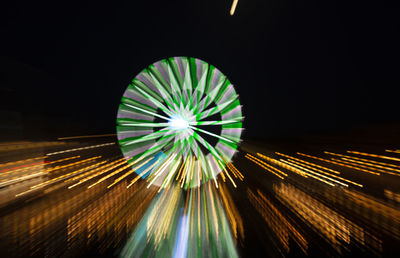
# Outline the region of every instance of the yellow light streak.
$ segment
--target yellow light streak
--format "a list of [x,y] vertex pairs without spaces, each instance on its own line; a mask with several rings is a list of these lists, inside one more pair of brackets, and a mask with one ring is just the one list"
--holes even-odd
[[155,166],[157,166],[155,165],[159,163],[158,162],[154,162],[154,163],[143,171],[143,172],[136,176],[126,188],[129,188],[130,187],[141,178],[142,178],[143,174],[144,175]]
[[162,188],[164,188],[169,187],[169,183],[170,181],[174,175],[176,171],[180,164],[181,158],[180,156],[177,162],[176,160],[173,164],[173,166],[172,168],[168,174],[168,176],[164,179],[163,183],[159,189],[158,193],[159,192],[160,192]]
[[118,134],[103,134],[99,135],[95,135],[79,136],[64,137],[56,138],[59,140],[77,139],[84,138],[91,138],[102,137],[115,136]]
[[[373,160],[365,159],[352,156],[344,155],[335,153],[327,152],[325,151],[326,154],[334,155],[336,156],[348,158],[350,159],[364,161],[370,163],[377,164],[385,166],[395,167],[396,168],[400,168],[400,166],[388,163],[375,161]],[[387,168],[385,169],[390,169],[388,168]]]
[[288,176],[287,174],[276,168],[257,158],[256,157],[249,154],[246,154],[249,156],[259,162],[265,166],[266,166],[271,169],[283,175],[284,176]]
[[[106,188],[109,188],[116,184],[134,172],[138,169],[140,168],[149,162],[153,157],[149,158],[146,162],[144,162],[136,167],[119,177],[120,178],[115,179],[115,181]],[[141,175],[142,175],[146,174],[142,172]],[[157,161],[154,163],[157,163],[158,159]],[[147,171],[146,172],[147,174]]]
[[[301,170],[302,172],[306,174],[306,175],[318,180],[327,184],[331,186],[335,186],[335,185],[325,180],[304,171],[305,170],[310,172],[310,170],[302,168],[303,169],[299,169],[300,166],[294,164],[287,161],[281,160],[281,162],[285,163],[289,166],[292,166],[292,168]],[[331,181],[335,181],[337,180],[333,180]],[[343,184],[346,186],[348,185]],[[320,176],[322,176],[321,174]]]
[[[146,180],[148,181],[148,182],[153,180],[157,175],[160,170],[166,163],[171,156],[168,156],[162,160],[160,165],[156,170],[152,172],[152,174],[148,176]],[[157,165],[159,163],[158,161]]]
[[187,174],[187,168],[189,161],[188,163],[189,155],[185,162],[185,165],[182,171],[181,178],[179,181],[181,184],[181,188],[182,188],[186,177],[185,176],[186,172]]
[[[219,237],[219,226],[216,212],[216,208],[215,206],[213,196],[215,195],[211,195],[210,198],[213,218],[214,220],[214,224],[216,228],[216,234],[218,240]],[[212,192],[211,188],[211,184],[208,184],[208,189],[210,194]]]
[[[353,159],[347,158],[341,158],[341,159],[357,163],[362,164],[368,166],[370,166],[384,169],[393,171],[398,172],[400,172],[400,170],[398,169],[396,169],[392,168],[379,165],[374,164],[367,162],[358,161]],[[386,173],[385,171],[384,173]]]
[[228,173],[225,167],[226,166],[222,166],[224,165],[218,160],[218,161],[222,167],[224,171],[227,175],[230,180],[235,188],[237,187],[230,175]]
[[380,173],[378,173],[364,169],[362,169],[358,167],[347,165],[340,162],[336,162],[334,161],[328,160],[313,156],[305,154],[298,152],[296,153],[299,155],[300,155],[311,158],[323,161],[337,165],[350,168],[364,172],[376,175],[380,175]]
[[65,180],[65,182],[75,181],[81,178],[94,173],[102,169],[104,169],[113,165],[116,163],[120,162],[120,161],[124,160],[124,158],[120,158],[122,159],[115,160],[99,167],[93,170],[91,170],[87,172],[76,176],[69,179]]
[[47,174],[46,173],[40,172],[39,173],[31,174],[29,174],[12,179],[7,181],[3,181],[0,183],[0,187],[3,187],[12,184],[16,183],[36,177],[43,175]]
[[226,163],[229,165],[227,166],[230,166],[232,170],[236,172],[239,178],[243,181],[244,177],[236,167],[230,162]]
[[[274,152],[278,155],[291,159],[307,164],[315,167],[329,171],[336,174],[340,174],[340,172],[331,169],[326,167],[309,162],[306,161],[298,158],[296,158],[292,156],[286,155],[278,152]],[[264,155],[257,153],[257,155],[262,156]]]
[[230,15],[233,16],[235,12],[238,2],[238,0],[233,0],[233,1],[230,11]]
[[147,188],[149,188],[159,176],[163,173],[165,169],[169,164],[170,162],[171,164],[172,159],[176,157],[177,154],[172,154],[174,155],[171,155],[161,167],[154,173],[155,175],[155,176],[152,181],[148,184]]
[[182,172],[185,165],[185,162],[187,161],[183,162],[184,163],[180,164],[180,168],[175,180],[177,181]]
[[378,158],[391,160],[396,161],[400,161],[400,158],[397,158],[388,156],[373,154],[360,152],[354,151],[346,151],[349,153],[356,154],[364,156],[374,157]]
[[75,166],[79,164],[85,163],[93,160],[101,158],[103,156],[98,156],[90,158],[87,159],[72,163],[60,166],[55,166],[57,167],[51,168],[46,170],[46,173],[51,172],[58,170],[63,169],[70,167]]
[[[88,177],[82,179],[78,182],[75,184],[68,187],[68,189],[70,189],[85,182],[94,178],[107,172],[112,170],[117,167],[121,166],[122,164],[126,163],[126,162],[125,158],[122,158],[122,159],[112,162],[113,166],[109,167],[110,164],[105,165],[98,169],[106,169],[94,174],[93,174]],[[116,163],[118,164],[115,164]]]
[[360,162],[358,161],[346,161],[346,158],[341,158],[345,160],[334,159],[336,158],[330,158],[333,160],[337,162],[341,162],[347,164],[362,168],[370,169],[374,169],[374,171],[379,171],[377,172],[384,173],[399,176],[400,176],[400,174],[395,173],[387,171],[373,167],[358,164],[356,164]]
[[283,163],[280,161],[269,157],[258,153],[257,155],[258,155],[264,159],[274,164],[289,170],[306,178],[309,177],[302,171],[297,169],[292,167],[293,166],[288,166],[287,164]]
[[0,164],[0,168],[7,166],[18,165],[16,164],[24,163],[40,159],[44,159],[48,157],[44,156],[43,156],[41,157],[32,158],[28,159],[22,160],[10,162]]
[[[314,171],[301,166],[296,164],[289,161],[285,161],[281,160],[282,162],[286,162],[293,166],[294,166],[300,169],[321,177],[329,180],[344,186],[347,187],[348,187],[348,185],[336,180],[331,178],[327,176],[325,176]],[[317,179],[324,182],[328,182],[323,180],[319,179]]]
[[94,167],[96,167],[103,164],[107,162],[108,161],[102,161],[87,167],[85,167],[76,171],[69,173],[66,174],[55,178],[44,182],[37,185],[31,186],[31,190],[32,189],[47,185],[65,178],[83,171],[90,169]]
[[197,164],[198,178],[198,186],[200,186],[201,172],[200,160],[198,160]]
[[252,159],[252,158],[248,153],[245,157],[250,160],[252,161],[266,170],[271,173],[283,180],[285,178],[280,175],[274,172],[262,164],[258,162],[257,161]]
[[283,215],[270,201],[260,190],[257,190],[258,196],[249,189],[247,189],[248,196],[250,201],[268,224],[273,231],[276,235],[287,252],[291,251],[290,250],[289,245],[289,235],[295,241],[305,254],[307,255],[308,243],[304,236],[286,219]]
[[115,175],[125,170],[126,169],[131,167],[132,166],[131,164],[127,164],[127,165],[120,168],[112,173],[111,173],[104,177],[100,179],[95,183],[89,186],[88,185],[88,189],[89,189],[98,184]]
[[228,163],[226,163],[228,170],[232,173],[235,178],[240,178],[238,179],[242,180],[242,178],[238,176],[234,170],[232,169]]
[[48,156],[59,154],[70,152],[72,152],[76,151],[89,149],[101,147],[106,146],[113,145],[116,143],[112,142],[111,143],[107,143],[103,144],[89,146],[78,148],[70,149],[56,152],[45,154]]
[[387,152],[398,153],[396,154],[400,153],[400,150],[384,150]]
[[[70,157],[54,161],[46,163],[38,164],[29,167],[25,167],[1,173],[3,175],[9,174],[12,173],[26,171],[36,168],[41,167],[45,165],[47,166],[53,164],[69,160],[73,159],[80,158],[80,156],[73,156],[75,157]],[[48,172],[49,172],[49,170],[45,171]]]
[[349,183],[353,184],[360,187],[363,187],[363,185],[359,184],[347,179],[334,175],[328,173],[318,169],[314,168],[311,166],[306,165],[296,161],[290,159],[288,160],[294,163],[310,169],[313,169],[321,173],[331,176],[335,178],[337,178]]

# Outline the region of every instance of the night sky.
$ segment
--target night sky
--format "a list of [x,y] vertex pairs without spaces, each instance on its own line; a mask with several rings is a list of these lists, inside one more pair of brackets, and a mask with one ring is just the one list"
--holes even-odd
[[214,65],[226,75],[234,85],[243,106],[245,138],[266,138],[341,131],[351,128],[400,124],[399,89],[399,3],[387,1],[370,1],[272,0],[260,1],[240,0],[234,17],[229,15],[232,0],[166,1],[111,1],[64,1],[13,1],[0,7],[0,99],[1,131],[3,137],[63,136],[115,132],[115,120],[120,99],[130,81],[144,68],[161,59],[174,56],[189,56],[198,58]]

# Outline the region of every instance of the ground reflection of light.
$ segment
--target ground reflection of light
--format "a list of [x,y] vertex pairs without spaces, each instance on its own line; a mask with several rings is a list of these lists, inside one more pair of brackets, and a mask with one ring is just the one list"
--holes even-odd
[[178,258],[182,258],[186,257],[187,251],[189,227],[189,224],[186,215],[182,215],[180,224],[179,225],[179,233],[175,248],[173,257]]

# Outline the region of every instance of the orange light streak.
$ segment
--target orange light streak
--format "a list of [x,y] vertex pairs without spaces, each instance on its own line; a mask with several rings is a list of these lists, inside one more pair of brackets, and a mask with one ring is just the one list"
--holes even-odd
[[334,175],[328,173],[318,169],[312,167],[301,163],[290,159],[288,160],[294,163],[310,169],[313,169],[321,173],[323,173],[327,175],[331,176],[335,178],[337,178],[349,183],[353,184],[360,187],[363,187],[363,185],[359,184],[347,179]]
[[[278,155],[291,159],[307,164],[315,167],[329,171],[336,174],[340,174],[341,173],[337,171],[326,167],[322,166],[309,162],[308,162],[304,160],[287,155],[278,152],[274,152]],[[262,154],[256,153],[260,156],[264,156]]]
[[252,158],[249,154],[248,156],[246,155],[245,157],[250,160],[252,161],[263,168],[264,169],[278,177],[283,180],[284,178],[284,177],[276,173],[262,164],[253,159]]
[[364,172],[376,175],[380,175],[380,173],[378,173],[371,171],[359,168],[359,167],[352,166],[344,164],[340,162],[336,162],[334,161],[328,160],[313,156],[305,154],[298,152],[296,153],[299,155],[300,155],[311,158],[323,161],[337,165],[350,168]]
[[360,152],[354,151],[346,151],[349,153],[356,154],[364,156],[374,157],[378,158],[391,160],[396,161],[400,161],[400,158],[397,158],[388,156],[373,154]]

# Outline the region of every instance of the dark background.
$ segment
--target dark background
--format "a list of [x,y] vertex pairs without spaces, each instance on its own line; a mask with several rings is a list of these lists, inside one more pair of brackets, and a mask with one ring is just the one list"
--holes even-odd
[[114,133],[116,115],[120,99],[128,84],[143,68],[161,59],[174,56],[192,56],[213,64],[229,77],[239,94],[245,117],[245,138],[264,138],[295,137],[299,135],[333,133],[362,128],[384,132],[388,128],[396,133],[400,123],[399,89],[399,4],[391,1],[369,1],[274,0],[262,1],[240,0],[234,16],[229,15],[232,0],[137,1],[131,0],[122,2],[112,1],[48,1],[12,1],[0,7],[0,125],[1,139],[6,140],[91,134]]

